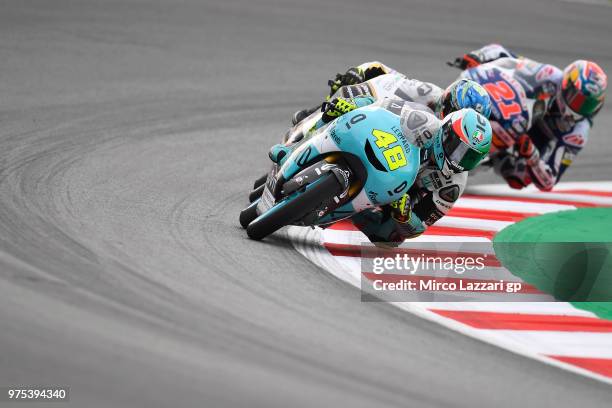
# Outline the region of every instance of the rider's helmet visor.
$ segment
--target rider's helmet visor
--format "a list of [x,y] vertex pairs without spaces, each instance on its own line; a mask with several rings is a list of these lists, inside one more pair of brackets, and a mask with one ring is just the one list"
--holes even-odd
[[450,122],[450,121],[444,125],[443,132],[443,137],[442,144],[446,160],[450,168],[455,172],[459,172],[471,170],[477,166],[486,154],[478,151],[470,147],[468,143],[463,141],[460,135],[455,134]]
[[581,94],[577,88],[572,83],[568,81],[569,82],[566,86],[566,88],[562,90],[559,99],[559,105],[562,116],[574,119],[576,121],[580,120],[584,117],[579,113],[583,98],[581,98]]

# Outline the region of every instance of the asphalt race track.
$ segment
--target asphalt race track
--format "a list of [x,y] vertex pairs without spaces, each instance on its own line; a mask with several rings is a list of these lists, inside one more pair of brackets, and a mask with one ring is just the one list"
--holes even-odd
[[[458,75],[445,61],[488,42],[500,42],[523,54],[563,66],[579,57],[594,59],[612,73],[612,7],[555,0],[472,1],[328,0],[80,1],[0,1],[0,386],[53,384],[71,387],[70,406],[81,407],[296,407],[300,406],[415,407],[611,406],[612,387],[518,356],[435,325],[384,304],[360,303],[358,291],[318,269],[297,253],[282,233],[262,242],[249,241],[237,221],[253,179],[268,168],[267,147],[279,140],[293,111],[320,100],[328,77],[360,62],[378,59],[412,76],[446,85]],[[611,147],[612,108],[609,103],[600,114],[588,144],[564,180],[612,180]],[[473,180],[496,181],[486,174]]]

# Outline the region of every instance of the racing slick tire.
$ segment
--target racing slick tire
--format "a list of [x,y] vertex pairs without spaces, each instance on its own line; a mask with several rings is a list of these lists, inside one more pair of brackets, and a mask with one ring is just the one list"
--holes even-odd
[[256,189],[261,186],[264,185],[267,179],[268,174],[267,173],[256,179],[253,185],[253,189]]
[[[307,189],[292,200],[281,206],[265,213],[250,223],[247,228],[247,235],[254,240],[260,240],[273,233],[284,226],[288,225],[297,220],[301,219],[308,214],[315,210],[324,202],[339,194],[343,191],[343,187],[333,173],[329,173],[317,181],[315,185]],[[244,210],[247,211],[250,207]]]
[[253,202],[246,208],[240,212],[239,221],[242,226],[245,230],[249,224],[258,217],[256,210],[258,200],[257,199]]
[[262,196],[264,188],[265,188],[265,184],[263,184],[253,190],[249,195],[249,202],[251,203],[253,202]]

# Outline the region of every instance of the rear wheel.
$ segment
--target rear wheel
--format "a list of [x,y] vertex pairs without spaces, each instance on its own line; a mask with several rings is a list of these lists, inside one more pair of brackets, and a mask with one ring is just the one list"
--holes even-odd
[[313,211],[320,207],[322,203],[338,195],[342,192],[342,186],[332,172],[314,183],[292,200],[274,207],[250,223],[247,228],[247,233],[250,238],[256,240],[260,240],[276,231],[282,227],[302,218]]

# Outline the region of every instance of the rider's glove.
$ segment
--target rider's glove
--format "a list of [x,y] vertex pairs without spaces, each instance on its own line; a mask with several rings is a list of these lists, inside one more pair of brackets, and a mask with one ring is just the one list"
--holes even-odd
[[268,153],[270,160],[280,165],[282,165],[291,152],[292,148],[283,144],[276,144],[271,147]]
[[390,208],[390,216],[397,222],[403,224],[409,223],[411,219],[412,213],[411,202],[409,194],[404,194],[400,199],[393,202],[389,204]]
[[542,191],[550,191],[554,186],[555,182],[555,178],[548,164],[541,160],[539,152],[527,134],[524,134],[519,137],[515,146],[516,146],[520,158],[525,160],[528,172],[533,183]]
[[331,100],[331,101],[323,103],[321,109],[323,113],[321,120],[325,123],[327,123],[340,116],[353,110],[359,108],[351,99],[347,99],[339,97]]
[[389,240],[402,242],[406,239],[410,239],[419,236],[425,231],[426,227],[419,217],[412,213],[412,203],[409,194],[404,194],[400,199],[389,204],[389,215],[396,223],[395,229],[391,235]]
[[344,74],[337,73],[335,79],[327,81],[330,88],[330,97],[341,87],[347,85],[353,85],[364,82],[365,78],[363,71],[357,67],[352,67],[347,70]]
[[529,166],[528,169],[530,175],[533,182],[539,190],[544,191],[551,191],[555,184],[556,179],[551,170],[549,166],[543,160],[539,160],[534,164]]
[[473,53],[466,53],[462,57],[458,57],[452,62],[447,62],[447,65],[452,66],[458,68],[462,70],[475,67],[481,64],[479,57]]
[[515,149],[516,148],[520,157],[524,158],[529,166],[535,165],[540,159],[539,152],[533,143],[531,139],[527,134],[522,134],[518,139],[515,145]]

